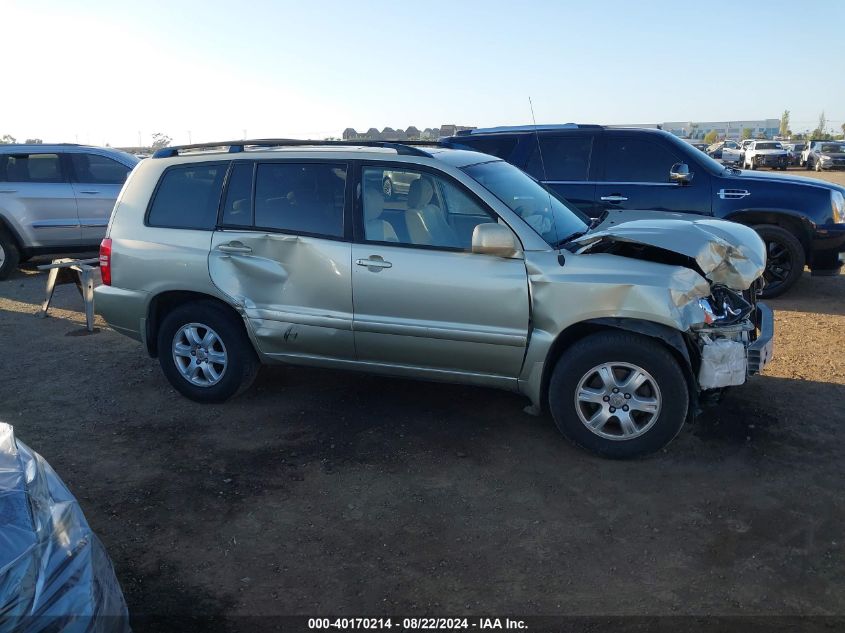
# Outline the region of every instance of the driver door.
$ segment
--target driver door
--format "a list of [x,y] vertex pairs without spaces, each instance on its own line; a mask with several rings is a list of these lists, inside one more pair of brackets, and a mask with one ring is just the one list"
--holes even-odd
[[469,374],[515,380],[521,369],[527,342],[529,322],[529,303],[527,275],[523,260],[471,253],[471,234],[476,224],[499,221],[496,216],[481,200],[443,174],[402,166],[409,185],[408,194],[384,198],[382,185],[385,171],[397,171],[401,167],[375,164],[363,165],[356,203],[356,243],[352,245],[353,330],[358,361],[417,369],[422,373]]

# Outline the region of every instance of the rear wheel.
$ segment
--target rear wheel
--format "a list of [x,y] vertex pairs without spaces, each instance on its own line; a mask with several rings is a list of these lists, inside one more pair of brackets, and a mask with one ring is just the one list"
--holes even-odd
[[211,301],[200,301],[178,306],[165,317],[159,329],[157,342],[159,361],[165,375],[173,387],[183,395],[198,402],[222,402],[244,391],[252,384],[260,365],[254,350],[241,322],[225,308]]
[[766,284],[761,296],[765,298],[772,298],[782,295],[797,282],[803,272],[805,264],[805,255],[803,246],[796,236],[786,229],[775,225],[759,225],[754,227],[765,243],[767,255],[766,267],[763,274]]
[[549,406],[558,429],[575,444],[607,457],[616,458],[639,457],[659,450],[675,437],[685,421],[689,404],[687,385],[679,363],[671,353],[656,341],[633,333],[618,331],[607,331],[587,336],[565,351],[556,364],[549,384]]
[[6,229],[0,228],[0,280],[6,279],[18,266],[20,259],[20,253],[15,241]]

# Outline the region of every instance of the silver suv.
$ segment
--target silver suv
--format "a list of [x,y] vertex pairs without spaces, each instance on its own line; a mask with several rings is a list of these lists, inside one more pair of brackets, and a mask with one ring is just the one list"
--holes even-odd
[[36,254],[95,250],[102,239],[115,200],[128,174],[139,161],[134,156],[114,149],[73,145],[0,145],[0,279],[4,279],[16,268],[18,263]]
[[[764,245],[753,229],[724,221],[633,211],[615,212],[595,226],[573,207],[509,163],[477,152],[386,143],[357,144],[277,141],[256,141],[165,149],[136,167],[118,198],[100,256],[103,284],[95,290],[98,311],[114,329],[142,342],[176,390],[199,402],[222,402],[249,387],[261,363],[274,362],[359,370],[386,375],[489,386],[525,394],[536,413],[549,409],[560,430],[575,443],[610,457],[629,457],[655,451],[670,441],[706,396],[758,373],[772,356],[772,312],[756,300],[765,263]],[[383,184],[388,172],[409,183],[406,194],[385,195]]]

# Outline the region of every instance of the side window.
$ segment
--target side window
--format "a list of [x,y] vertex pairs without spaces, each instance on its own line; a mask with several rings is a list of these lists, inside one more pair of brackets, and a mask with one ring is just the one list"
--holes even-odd
[[252,162],[235,162],[229,177],[226,198],[223,211],[222,224],[229,226],[249,226],[253,225],[252,204],[252,190],[254,166]]
[[262,163],[257,166],[254,209],[256,227],[331,237],[340,237],[344,235],[343,218],[347,170],[345,164],[315,163],[311,164],[287,163]]
[[72,167],[72,178],[74,182],[89,184],[122,184],[128,175],[130,168],[112,159],[95,154],[71,153],[69,155]]
[[535,136],[532,149],[524,170],[538,180],[563,181],[586,181],[592,152],[593,136],[580,134],[568,136],[552,136],[544,135],[540,136],[539,149]]
[[148,215],[148,225],[161,227],[212,230],[215,228],[218,209],[222,192],[222,186],[228,164],[197,163],[196,164],[172,167],[165,171],[160,181]]
[[608,138],[606,148],[605,180],[611,182],[669,183],[669,173],[673,164],[681,160],[664,145],[649,140],[629,137]]
[[10,154],[0,156],[0,181],[23,183],[57,183],[65,181],[61,166],[59,155],[54,153],[36,153],[32,154]]
[[365,167],[362,171],[364,236],[367,241],[381,242],[464,250],[470,250],[472,232],[477,224],[497,222],[497,218],[474,198],[450,180],[419,171],[388,169],[377,167]]

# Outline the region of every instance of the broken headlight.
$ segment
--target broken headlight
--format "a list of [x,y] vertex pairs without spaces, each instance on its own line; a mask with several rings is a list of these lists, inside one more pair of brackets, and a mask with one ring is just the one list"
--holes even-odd
[[731,325],[744,321],[753,310],[753,306],[740,294],[723,286],[714,286],[710,297],[699,299],[699,305],[705,313],[705,323],[709,325]]

